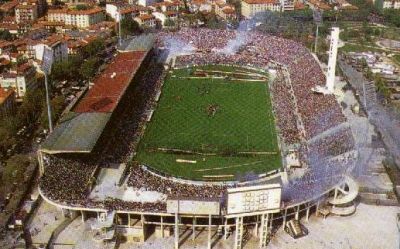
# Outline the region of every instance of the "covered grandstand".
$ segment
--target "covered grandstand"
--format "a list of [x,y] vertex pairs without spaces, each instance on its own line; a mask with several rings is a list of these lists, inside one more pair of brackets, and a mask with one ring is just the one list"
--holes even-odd
[[55,129],[41,146],[41,151],[49,154],[66,153],[88,153],[92,152],[100,137],[113,115],[125,93],[146,57],[148,53],[147,51],[131,51],[127,52],[119,53],[103,72],[93,81],[93,86],[87,93],[72,109],[69,113],[62,118]]

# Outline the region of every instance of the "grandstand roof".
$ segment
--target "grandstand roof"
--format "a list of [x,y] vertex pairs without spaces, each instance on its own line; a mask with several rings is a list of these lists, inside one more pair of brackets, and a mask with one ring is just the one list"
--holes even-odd
[[70,112],[63,118],[56,128],[41,146],[41,150],[47,153],[86,153],[91,152],[106,125],[110,118],[111,113],[76,113]]
[[69,113],[65,115],[57,126],[42,145],[41,150],[46,153],[52,154],[59,153],[90,153],[93,149],[110,119],[112,114],[147,54],[147,51],[134,51],[132,52],[126,52],[118,54],[115,58],[102,73],[94,81],[94,85]]
[[131,39],[125,40],[118,49],[129,51],[147,51],[151,49],[152,48],[155,41],[155,35],[150,33],[151,34],[143,34],[139,36],[136,36]]
[[117,105],[120,99],[124,94],[126,89],[142,62],[147,52],[139,51],[132,52],[120,53],[108,66],[103,73],[94,80],[94,85],[72,111],[80,113],[87,112],[112,112]]

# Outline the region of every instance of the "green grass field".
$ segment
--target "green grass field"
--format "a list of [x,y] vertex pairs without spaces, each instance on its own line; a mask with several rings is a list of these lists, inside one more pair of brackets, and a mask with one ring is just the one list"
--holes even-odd
[[[275,127],[267,81],[256,82],[223,78],[213,78],[187,79],[193,69],[181,69],[175,71],[167,77],[159,103],[140,143],[136,158],[139,162],[162,172],[187,179],[206,180],[232,180],[242,178],[251,173],[260,174],[279,168],[281,164],[280,153],[278,149]],[[232,71],[230,67],[217,66],[211,70]],[[245,69],[236,69],[236,72],[245,72]],[[188,160],[192,162],[177,162],[177,160]]]

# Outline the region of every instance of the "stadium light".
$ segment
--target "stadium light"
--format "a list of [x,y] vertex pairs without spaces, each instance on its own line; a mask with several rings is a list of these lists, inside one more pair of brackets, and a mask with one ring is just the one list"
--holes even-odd
[[48,80],[48,76],[51,72],[51,69],[53,61],[53,52],[52,50],[47,48],[48,47],[44,47],[43,57],[42,62],[40,69],[44,75],[45,79],[46,102],[47,106],[48,120],[49,124],[49,128],[50,134],[53,130],[52,117],[51,110],[51,106],[49,92]]
[[119,28],[118,26],[119,32],[119,45],[120,47],[122,43],[121,32],[121,23],[122,19],[121,10],[120,7],[118,11],[119,16],[119,20],[118,22]]

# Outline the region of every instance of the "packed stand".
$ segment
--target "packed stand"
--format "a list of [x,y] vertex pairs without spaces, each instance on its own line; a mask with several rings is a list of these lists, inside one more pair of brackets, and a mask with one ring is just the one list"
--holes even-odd
[[96,181],[95,172],[98,165],[88,162],[91,160],[87,160],[78,158],[54,156],[49,156],[45,158],[45,171],[42,177],[40,186],[41,190],[46,196],[52,200],[67,204],[72,204],[85,199],[90,192],[90,186]]
[[296,144],[300,142],[299,133],[295,111],[295,107],[290,92],[290,88],[288,87],[282,72],[278,71],[276,77],[272,83],[270,88],[272,93],[273,99],[273,103],[274,111],[276,119],[277,126],[279,127],[280,133],[286,145]]
[[205,198],[220,198],[223,194],[226,189],[226,186],[208,185],[203,185],[201,186],[183,183],[179,183],[172,180],[164,179],[160,177],[154,175],[150,173],[146,170],[141,167],[133,167],[130,176],[128,180],[128,186],[149,191],[155,191],[160,192],[172,197],[182,197]]

